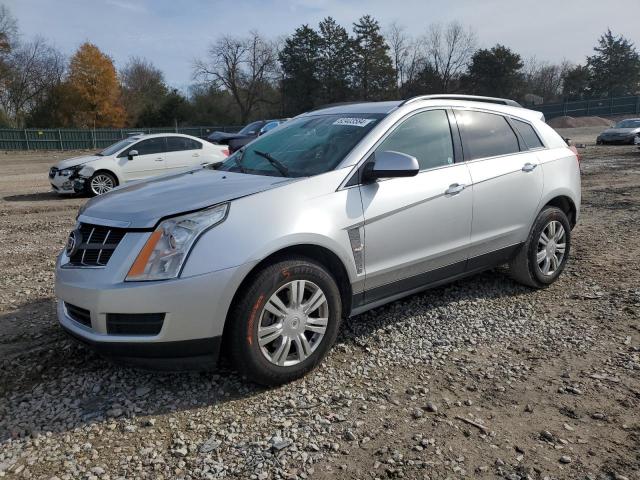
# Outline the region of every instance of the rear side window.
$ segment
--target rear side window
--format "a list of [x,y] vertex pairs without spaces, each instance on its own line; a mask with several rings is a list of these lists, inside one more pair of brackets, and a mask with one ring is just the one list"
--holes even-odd
[[541,141],[534,129],[531,125],[525,122],[514,119],[512,119],[513,124],[518,131],[524,141],[526,145],[527,149],[534,149],[539,148],[544,146]]
[[465,151],[465,159],[468,160],[505,155],[519,152],[520,148],[517,136],[505,118],[500,115],[488,113],[472,111],[456,111],[455,114],[462,131]]
[[201,143],[191,139],[183,137],[167,137],[167,151],[170,152],[202,149],[202,145]]
[[452,164],[454,160],[453,144],[450,127],[447,115],[444,110],[433,110],[416,114],[406,120],[388,136],[375,151],[394,151],[413,156],[417,159],[421,170]]

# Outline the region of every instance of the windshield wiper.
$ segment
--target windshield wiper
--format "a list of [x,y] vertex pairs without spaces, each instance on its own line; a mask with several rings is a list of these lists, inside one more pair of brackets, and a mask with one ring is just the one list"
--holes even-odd
[[245,148],[243,147],[236,152],[237,154],[234,159],[235,162],[239,169],[240,169],[241,173],[246,173],[246,169],[243,164],[242,161],[245,152]]
[[253,150],[255,154],[256,154],[266,159],[272,166],[278,170],[281,175],[285,177],[289,177],[289,171],[287,167],[269,153],[263,152],[257,150]]

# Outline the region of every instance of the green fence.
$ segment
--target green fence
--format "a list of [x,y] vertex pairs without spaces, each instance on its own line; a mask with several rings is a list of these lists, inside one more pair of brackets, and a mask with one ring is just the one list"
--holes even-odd
[[208,126],[210,127],[157,128],[109,129],[97,129],[93,130],[81,129],[0,129],[0,150],[67,150],[104,148],[135,133],[179,133],[186,134],[205,139],[213,131],[235,132],[243,127],[237,126]]
[[574,117],[583,116],[596,116],[619,115],[629,114],[630,115],[640,115],[640,96],[629,96],[625,97],[614,97],[575,101],[553,104],[546,104],[530,107],[534,109],[543,112],[547,120],[559,116],[570,116]]

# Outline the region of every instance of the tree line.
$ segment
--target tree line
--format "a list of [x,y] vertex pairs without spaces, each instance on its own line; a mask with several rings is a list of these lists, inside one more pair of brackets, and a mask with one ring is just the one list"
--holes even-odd
[[83,43],[69,59],[41,38],[24,41],[19,34],[18,23],[5,6],[0,5],[0,126],[19,128],[73,127],[82,128],[111,127],[141,127],[228,124],[242,124],[257,118],[290,117],[326,104],[362,100],[381,101],[433,93],[461,93],[514,98],[526,104],[535,104],[589,98],[640,94],[640,56],[632,41],[608,30],[599,38],[593,52],[581,65],[566,61],[556,64],[522,56],[505,45],[480,48],[474,30],[458,22],[430,25],[420,36],[412,36],[397,22],[384,27],[370,15],[363,15],[347,29],[328,16],[316,26],[302,25],[286,38],[272,40],[253,30],[245,36],[224,35],[210,45],[205,56],[193,62],[193,83],[186,93],[169,86],[160,70],[145,58],[133,57],[118,71],[108,55],[89,42]]

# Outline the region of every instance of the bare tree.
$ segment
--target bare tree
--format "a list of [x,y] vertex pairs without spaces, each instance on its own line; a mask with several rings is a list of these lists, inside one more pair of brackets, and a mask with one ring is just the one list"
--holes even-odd
[[455,21],[444,26],[440,24],[432,24],[429,29],[425,38],[427,58],[441,82],[442,92],[447,94],[452,90],[454,81],[465,71],[476,49],[477,41],[475,33],[470,29]]
[[194,78],[219,88],[226,89],[232,96],[240,112],[240,119],[242,123],[246,123],[257,103],[261,101],[265,88],[273,79],[276,67],[276,53],[274,45],[259,34],[253,30],[247,38],[240,38],[229,36],[224,36],[210,46],[207,60],[196,60],[194,64]]
[[0,5],[0,55],[11,51],[12,47],[17,41],[18,31],[17,22],[9,10],[5,5]]
[[5,62],[6,70],[0,90],[0,104],[15,126],[19,127],[23,125],[26,114],[33,109],[36,105],[44,100],[53,87],[61,82],[65,67],[64,57],[58,50],[46,44],[42,38],[37,38],[31,42],[17,45],[10,53]]
[[146,59],[135,57],[131,57],[126,65],[120,72],[120,80],[122,88],[122,99],[127,113],[129,125],[135,125],[142,112],[146,110],[156,110],[160,107],[161,101],[168,93],[168,89],[165,83],[163,72]]
[[562,94],[563,90],[564,79],[567,73],[572,67],[571,63],[565,60],[559,64],[553,64],[543,61],[539,61],[535,56],[527,59],[523,70],[527,91],[523,94],[531,94],[542,98],[544,102],[552,101],[559,98]]
[[398,92],[405,81],[407,60],[410,54],[410,40],[406,32],[405,27],[400,25],[396,22],[392,22],[388,27],[385,36],[390,49],[390,55],[392,59],[395,73],[396,88]]

